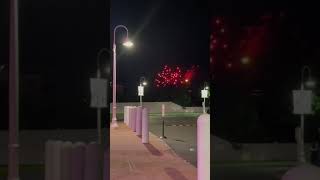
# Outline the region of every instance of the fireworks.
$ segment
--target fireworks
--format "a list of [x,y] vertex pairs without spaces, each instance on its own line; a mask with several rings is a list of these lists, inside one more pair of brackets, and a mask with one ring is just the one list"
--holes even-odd
[[169,67],[168,65],[165,65],[161,72],[160,72],[156,75],[155,82],[156,87],[177,87],[183,85],[181,84],[189,83],[191,82],[196,71],[197,66],[192,66],[192,68],[183,72],[182,68],[181,68],[177,66],[173,67]]
[[166,65],[165,65],[163,69],[160,73],[157,74],[155,81],[157,87],[177,86],[180,85],[180,80],[182,77],[182,72],[180,67],[178,67],[172,68]]

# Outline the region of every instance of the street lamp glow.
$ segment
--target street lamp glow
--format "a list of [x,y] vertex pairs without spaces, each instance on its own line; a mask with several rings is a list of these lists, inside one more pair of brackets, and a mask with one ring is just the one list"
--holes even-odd
[[250,58],[246,56],[247,57],[243,57],[241,60],[241,63],[244,64],[249,64],[250,62]]
[[134,46],[132,45],[134,45],[132,41],[128,40],[126,40],[123,44],[124,46],[130,48]]
[[309,80],[304,84],[308,87],[311,88],[315,87],[316,83],[316,82],[311,79]]
[[145,81],[141,84],[144,86],[148,85],[147,84],[147,82]]

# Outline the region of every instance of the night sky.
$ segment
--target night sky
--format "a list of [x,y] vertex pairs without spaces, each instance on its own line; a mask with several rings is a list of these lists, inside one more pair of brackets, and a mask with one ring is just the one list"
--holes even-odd
[[[44,1],[36,0],[28,1],[20,0],[20,69],[21,87],[20,91],[21,103],[20,101],[21,114],[20,124],[21,128],[93,128],[96,126],[95,119],[95,111],[89,108],[88,98],[90,97],[89,84],[89,78],[95,76],[96,66],[96,56],[100,48],[108,48],[109,38],[109,9],[107,1],[97,0],[93,0],[79,1],[75,0],[65,1]],[[1,63],[8,63],[8,17],[9,1],[6,1],[6,6],[1,6],[5,11],[1,11],[1,44]],[[1,119],[7,119],[7,77],[2,77],[8,73],[6,69],[1,76],[4,80],[1,83],[1,101],[2,105],[1,112]],[[7,120],[1,121],[1,128],[7,128]]]
[[[279,141],[285,142],[294,140],[294,128],[299,125],[299,115],[292,115],[292,90],[300,88],[301,69],[305,64],[311,68],[312,76],[316,82],[319,78],[320,58],[319,33],[316,11],[313,4],[299,4],[275,2],[270,1],[266,2],[262,1],[256,2],[226,2],[222,9],[213,7],[211,11],[210,29],[212,37],[210,43],[212,47],[210,51],[213,89],[214,119],[215,125],[214,130],[217,135],[236,141],[254,142],[263,140],[268,142]],[[306,137],[308,141],[315,138],[316,130],[319,126],[319,114],[315,112],[315,115],[307,116],[306,127]],[[249,57],[249,63],[244,65],[241,61],[245,57]],[[313,91],[317,96],[319,93],[319,88],[315,87]],[[220,29],[224,29],[223,34]],[[226,44],[226,48],[222,47]]]
[[[160,71],[164,65],[174,66],[176,65],[182,68],[191,69],[191,65],[199,65],[200,71],[197,75],[200,82],[194,81],[193,84],[195,93],[199,97],[198,87],[203,84],[203,81],[208,80],[208,73],[209,55],[208,48],[209,38],[208,9],[205,3],[191,0],[181,1],[158,0],[154,1],[147,1],[140,0],[136,1],[120,0],[115,0],[111,2],[111,27],[121,24],[126,25],[135,44],[134,49],[122,51],[122,55],[118,59],[118,63],[119,83],[127,86],[126,93],[126,100],[137,101],[137,85],[140,76],[145,76],[150,84],[146,89],[146,100],[154,101],[156,97],[160,95],[159,89],[155,88],[154,80],[156,73]],[[124,31],[118,32],[118,39],[124,36]],[[169,99],[161,99],[164,100],[171,100]]]

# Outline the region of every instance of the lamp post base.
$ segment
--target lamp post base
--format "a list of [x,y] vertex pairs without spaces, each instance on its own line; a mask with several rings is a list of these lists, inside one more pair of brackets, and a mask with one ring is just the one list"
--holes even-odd
[[111,128],[115,129],[119,127],[118,122],[117,124],[117,120],[112,120],[111,127]]

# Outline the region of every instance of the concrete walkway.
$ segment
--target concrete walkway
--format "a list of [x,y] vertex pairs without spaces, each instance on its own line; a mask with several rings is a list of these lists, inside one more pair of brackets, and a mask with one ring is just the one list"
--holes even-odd
[[170,147],[160,140],[157,137],[150,133],[150,140],[149,144],[141,144],[141,137],[135,136],[137,135],[123,123],[119,123],[119,129],[110,129],[110,144],[111,148],[110,157],[110,172],[111,180],[196,180],[197,171],[195,167],[176,155]]

